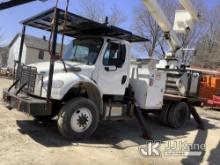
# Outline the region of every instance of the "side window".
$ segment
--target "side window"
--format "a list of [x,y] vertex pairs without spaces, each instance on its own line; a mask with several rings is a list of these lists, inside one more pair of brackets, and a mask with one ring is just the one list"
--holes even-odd
[[114,43],[109,43],[108,47],[107,48],[103,58],[103,62],[104,66],[118,66],[116,67],[121,68],[123,65],[125,61],[126,51],[125,45],[121,45]]
[[39,50],[38,58],[42,60],[44,59],[44,51],[43,50]]

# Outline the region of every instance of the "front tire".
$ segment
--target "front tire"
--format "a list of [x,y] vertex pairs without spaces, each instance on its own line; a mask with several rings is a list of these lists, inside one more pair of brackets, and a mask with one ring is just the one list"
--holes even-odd
[[78,98],[71,100],[68,102],[62,107],[60,112],[58,116],[58,120],[57,122],[60,133],[65,137],[71,140],[81,140],[89,138],[95,131],[98,125],[99,119],[99,115],[97,106],[90,100],[85,98]]

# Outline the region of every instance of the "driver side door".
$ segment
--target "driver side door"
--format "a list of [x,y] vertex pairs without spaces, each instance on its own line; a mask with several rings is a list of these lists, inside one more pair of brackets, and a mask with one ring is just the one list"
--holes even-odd
[[127,87],[129,79],[128,74],[129,76],[129,63],[126,57],[127,53],[125,44],[121,44],[117,43],[109,42],[100,60],[98,79],[97,84],[98,82],[98,85],[101,89],[104,95],[124,95],[126,87]]

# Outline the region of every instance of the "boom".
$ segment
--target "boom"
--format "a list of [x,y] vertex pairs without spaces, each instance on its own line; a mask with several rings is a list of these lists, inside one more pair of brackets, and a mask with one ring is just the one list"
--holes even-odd
[[199,14],[193,6],[190,0],[179,0],[179,1],[181,4],[185,9],[186,10],[189,12],[193,19],[198,21],[198,20],[200,16]]
[[159,5],[156,0],[143,0],[144,5],[146,6],[151,14],[162,30],[166,35],[165,35],[167,40],[168,40],[170,45],[173,50],[174,51],[178,50],[181,46],[180,42],[177,36],[173,30],[172,26],[169,21],[165,15],[165,14]]
[[[143,0],[144,5],[146,6],[148,10],[155,20],[165,34],[165,39],[167,40],[173,51],[173,53],[174,55],[176,51],[181,48],[181,44],[171,24],[160,6],[157,1],[158,0]],[[179,0],[179,1],[181,4],[185,9],[185,10],[189,12],[193,20],[198,20],[198,18],[199,14],[197,13],[193,7],[192,2],[191,4],[190,0]]]

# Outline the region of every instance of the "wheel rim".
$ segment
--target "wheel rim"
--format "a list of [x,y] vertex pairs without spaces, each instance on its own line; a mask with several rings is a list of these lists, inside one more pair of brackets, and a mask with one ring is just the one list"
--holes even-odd
[[80,108],[74,112],[71,118],[70,123],[71,127],[75,132],[80,133],[84,132],[91,126],[92,122],[92,114],[88,108]]

